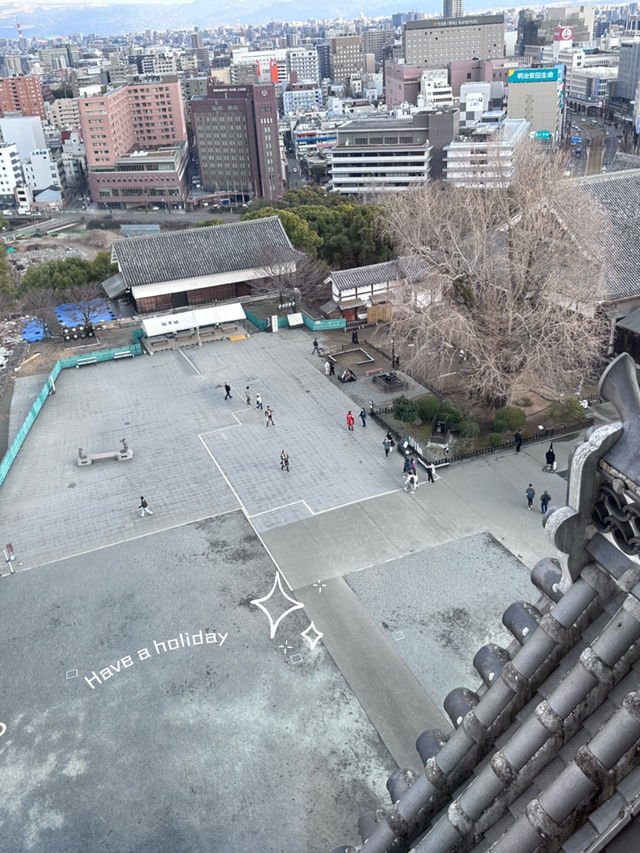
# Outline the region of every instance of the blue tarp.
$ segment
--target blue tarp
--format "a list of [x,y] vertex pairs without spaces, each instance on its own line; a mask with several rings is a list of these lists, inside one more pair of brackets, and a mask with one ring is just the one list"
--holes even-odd
[[[78,325],[83,324],[83,315],[77,304],[62,304],[55,309],[55,313],[61,326],[66,327],[72,327]],[[40,323],[34,319],[25,323],[23,327],[22,334],[23,340],[30,342],[35,342],[41,340],[45,337]],[[94,314],[92,318],[92,324],[104,323],[116,318],[114,314],[103,299],[96,299],[91,302],[96,304],[96,309],[104,305],[104,310]]]

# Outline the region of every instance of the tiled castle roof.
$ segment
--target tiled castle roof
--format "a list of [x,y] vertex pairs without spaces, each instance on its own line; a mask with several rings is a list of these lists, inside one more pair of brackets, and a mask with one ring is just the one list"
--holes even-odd
[[[640,826],[635,823],[640,804],[640,462],[640,394],[632,358],[622,354],[606,370],[599,389],[602,397],[614,403],[624,424],[609,424],[593,430],[571,455],[566,507],[551,509],[544,519],[548,536],[561,552],[561,559],[542,559],[531,572],[536,604],[514,603],[504,613],[503,622],[515,638],[508,650],[490,644],[478,650],[473,662],[483,682],[478,689],[456,688],[443,703],[455,729],[450,735],[432,729],[419,735],[416,745],[424,769],[421,774],[399,769],[386,782],[393,805],[362,815],[358,823],[365,853],[469,851],[499,853],[626,851],[636,849]],[[335,853],[355,853],[353,847],[340,847]]]
[[405,279],[411,283],[422,280],[428,275],[429,265],[421,258],[408,256],[381,263],[339,271],[331,272],[331,278],[338,291],[350,290],[359,287],[368,287],[380,283]]
[[271,263],[292,260],[297,256],[277,216],[223,225],[200,228],[115,241],[112,249],[124,280],[129,287],[262,267]]
[[607,254],[605,260],[605,291],[608,299],[616,300],[640,295],[640,168],[584,178],[580,182],[582,189],[588,192],[602,207],[608,215],[612,245],[607,247]]

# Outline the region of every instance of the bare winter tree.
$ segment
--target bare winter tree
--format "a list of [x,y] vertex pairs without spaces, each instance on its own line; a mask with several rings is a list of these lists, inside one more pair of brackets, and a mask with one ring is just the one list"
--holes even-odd
[[273,294],[287,302],[297,302],[301,300],[314,305],[320,305],[328,300],[331,295],[331,288],[326,282],[329,271],[327,264],[322,261],[312,259],[306,253],[294,250],[293,262],[284,264],[279,256],[272,256],[266,249],[263,265],[266,275],[260,282],[252,283],[252,292],[258,294]]
[[461,375],[472,397],[499,406],[528,390],[542,386],[574,392],[584,377],[589,375],[602,354],[606,325],[598,310],[602,292],[602,263],[606,226],[605,214],[578,186],[564,178],[564,162],[559,158],[550,158],[531,145],[520,152],[512,180],[494,188],[465,188],[437,182],[391,200],[385,209],[389,229],[399,254],[423,258],[432,272],[421,285],[411,285],[395,309],[392,329],[397,349],[405,341],[411,370],[427,384],[455,371]]
[[42,331],[44,337],[54,336],[60,332],[60,326],[54,310],[60,303],[60,292],[49,288],[31,288],[26,291],[21,301],[21,308],[23,315],[35,321]]
[[96,282],[88,282],[83,284],[72,285],[66,288],[63,295],[67,302],[74,305],[78,316],[77,323],[87,326],[94,323],[104,314],[108,307],[108,303],[101,285]]

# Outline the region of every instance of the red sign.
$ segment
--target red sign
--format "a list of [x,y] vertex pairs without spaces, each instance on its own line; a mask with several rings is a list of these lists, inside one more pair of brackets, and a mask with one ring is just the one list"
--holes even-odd
[[564,42],[573,41],[574,29],[573,27],[556,27],[554,30],[554,41],[558,42]]

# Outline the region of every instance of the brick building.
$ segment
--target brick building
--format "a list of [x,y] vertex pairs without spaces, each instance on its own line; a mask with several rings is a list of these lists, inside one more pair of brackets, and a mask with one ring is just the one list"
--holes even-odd
[[19,112],[25,116],[37,116],[45,121],[46,115],[41,83],[37,77],[29,76],[16,76],[0,79],[0,112],[3,114]]

